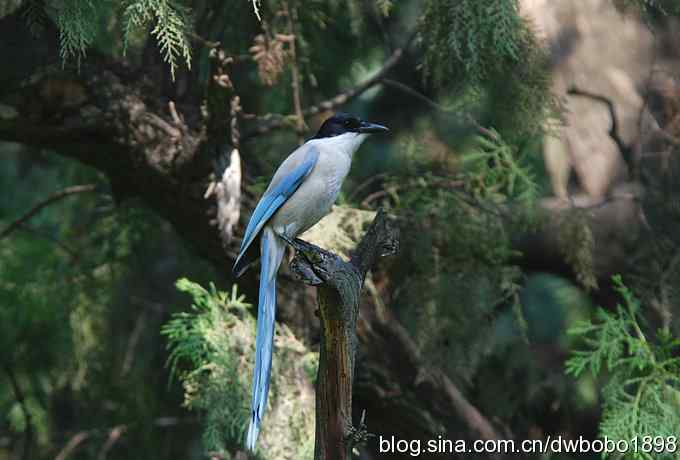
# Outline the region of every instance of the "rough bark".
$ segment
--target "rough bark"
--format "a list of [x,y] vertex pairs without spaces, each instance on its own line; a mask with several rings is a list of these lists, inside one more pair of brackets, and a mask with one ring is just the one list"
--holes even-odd
[[218,149],[232,150],[210,139],[198,107],[187,104],[175,106],[162,97],[152,81],[126,65],[95,55],[88,56],[79,69],[61,69],[51,59],[36,60],[29,56],[53,56],[55,33],[49,29],[37,39],[29,34],[21,16],[17,13],[0,20],[0,50],[4,53],[14,40],[20,40],[27,58],[17,57],[18,65],[4,76],[0,94],[0,140],[15,142],[34,147],[57,150],[59,154],[76,159],[105,173],[110,182],[114,197],[119,202],[129,198],[138,198],[171,223],[182,237],[202,255],[216,262],[224,263],[224,252],[213,219],[216,213],[215,201],[204,198]]
[[316,421],[315,460],[345,460],[352,458],[352,448],[365,434],[363,426],[354,427],[352,423],[352,401],[357,345],[356,332],[361,290],[367,272],[379,257],[394,254],[398,248],[398,232],[389,222],[384,212],[379,212],[348,263],[338,256],[301,240],[293,241],[297,253],[291,265],[292,272],[303,282],[318,287],[318,303],[322,329],[316,398]]

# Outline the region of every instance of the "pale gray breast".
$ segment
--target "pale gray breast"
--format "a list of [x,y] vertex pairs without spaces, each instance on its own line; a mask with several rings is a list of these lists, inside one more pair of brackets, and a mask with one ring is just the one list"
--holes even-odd
[[343,153],[329,150],[320,150],[320,156],[317,165],[319,175],[325,183],[325,190],[319,198],[321,206],[325,207],[326,213],[336,200],[345,179],[350,169],[351,163],[351,157]]
[[284,232],[290,236],[296,236],[314,225],[329,212],[339,193],[343,182],[349,171],[351,160],[347,155],[326,149],[320,150],[320,155],[316,165],[309,175],[294,194],[287,201],[276,214],[272,220],[272,224],[277,232]]

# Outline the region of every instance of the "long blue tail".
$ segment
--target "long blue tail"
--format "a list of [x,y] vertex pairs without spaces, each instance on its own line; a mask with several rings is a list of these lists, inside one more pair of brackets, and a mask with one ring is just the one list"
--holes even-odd
[[261,242],[261,269],[258,310],[255,364],[253,378],[253,387],[251,407],[251,417],[246,440],[246,447],[253,452],[260,430],[260,426],[267,404],[272,360],[276,305],[276,276],[285,251],[285,242],[277,236],[269,227],[264,227]]

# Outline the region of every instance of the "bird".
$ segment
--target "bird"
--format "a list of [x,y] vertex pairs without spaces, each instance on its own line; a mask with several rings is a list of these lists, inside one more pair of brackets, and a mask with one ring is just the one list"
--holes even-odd
[[245,441],[246,447],[254,452],[267,402],[272,360],[276,302],[276,277],[288,243],[310,228],[329,213],[340,191],[343,182],[349,172],[353,155],[370,134],[388,132],[388,128],[380,124],[369,122],[347,113],[338,112],[324,121],[315,135],[295,150],[281,163],[253,212],[246,228],[238,256],[233,267],[233,275],[238,278],[259,258],[261,263],[260,272],[255,362],[253,376],[250,420]]

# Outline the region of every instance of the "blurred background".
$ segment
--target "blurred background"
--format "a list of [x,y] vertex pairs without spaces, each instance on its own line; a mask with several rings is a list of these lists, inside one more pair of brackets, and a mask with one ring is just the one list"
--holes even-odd
[[[234,281],[231,270],[248,217],[279,162],[339,109],[391,127],[390,135],[370,138],[358,152],[335,209],[307,239],[346,255],[380,206],[392,215],[401,232],[400,254],[380,261],[366,280],[361,308],[354,401],[355,426],[364,412],[370,438],[357,449],[357,459],[413,458],[414,450],[380,452],[379,437],[425,442],[431,439],[583,439],[649,437],[650,456],[630,454],[610,458],[676,458],[670,437],[680,433],[679,283],[680,269],[678,150],[680,146],[680,4],[674,0],[331,0],[0,0],[0,191],[0,459],[312,459],[314,444],[314,390],[320,333],[314,289],[294,281],[287,267],[282,268],[272,394],[257,454],[246,453],[241,445],[247,423],[257,304],[257,269]],[[601,458],[599,453],[567,453],[520,454],[517,458]],[[499,458],[503,455],[420,452],[423,458]]]

